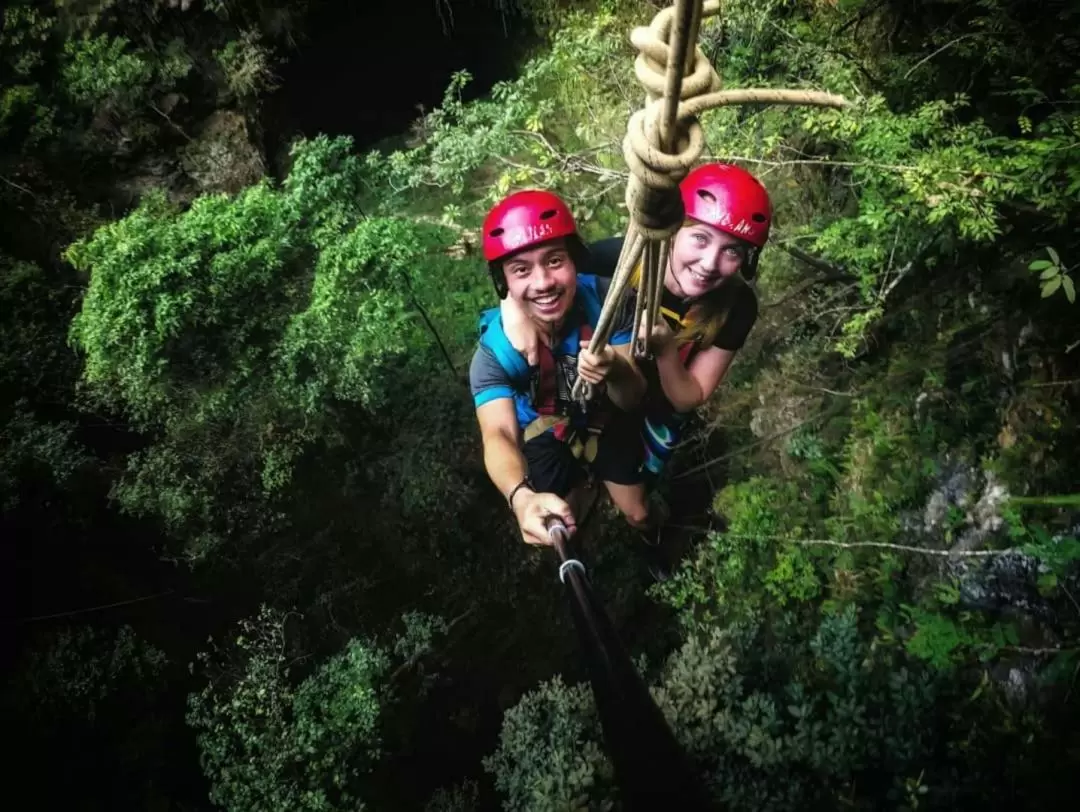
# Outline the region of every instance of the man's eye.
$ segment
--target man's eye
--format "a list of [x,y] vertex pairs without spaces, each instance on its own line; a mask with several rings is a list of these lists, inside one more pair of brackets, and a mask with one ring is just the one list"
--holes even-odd
[[708,242],[707,238],[697,233],[694,237],[695,244],[699,247],[706,247]]
[[562,255],[555,255],[550,257],[548,261],[549,266],[556,267],[561,266],[565,261],[566,257]]

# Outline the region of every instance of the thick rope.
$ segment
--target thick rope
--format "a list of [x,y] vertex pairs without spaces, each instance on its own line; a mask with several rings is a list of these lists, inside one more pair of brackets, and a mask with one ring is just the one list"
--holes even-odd
[[[752,104],[805,105],[842,108],[850,104],[841,96],[824,92],[775,89],[722,90],[719,76],[696,44],[701,19],[720,13],[720,0],[675,0],[673,5],[658,12],[648,27],[634,28],[629,39],[639,52],[635,62],[635,75],[647,93],[643,108],[631,116],[623,143],[623,155],[630,172],[625,198],[630,218],[617,268],[589,347],[591,353],[600,353],[609,341],[616,314],[620,312],[630,288],[630,280],[639,262],[642,266],[634,317],[635,357],[646,357],[647,340],[638,339],[639,331],[650,337],[659,316],[670,246],[669,241],[682,225],[684,213],[678,186],[699,159],[704,148],[704,132],[696,117],[706,110],[722,106]],[[593,396],[593,386],[578,378],[572,395],[583,403]]]

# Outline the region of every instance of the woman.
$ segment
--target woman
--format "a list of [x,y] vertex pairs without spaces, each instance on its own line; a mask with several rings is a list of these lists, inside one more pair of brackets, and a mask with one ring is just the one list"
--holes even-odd
[[[663,318],[654,328],[649,344],[655,362],[640,364],[649,384],[643,407],[644,472],[658,477],[677,443],[687,417],[710,397],[725,377],[758,315],[757,297],[748,282],[754,278],[761,249],[767,242],[772,216],[771,202],[763,185],[748,172],[731,164],[711,163],[691,171],[680,185],[686,220],[672,240],[661,306]],[[537,335],[512,303],[504,300],[502,310],[508,339],[535,364]],[[601,277],[614,275],[623,238],[613,238],[590,245],[589,272]],[[638,268],[633,279],[635,288],[641,272]]]

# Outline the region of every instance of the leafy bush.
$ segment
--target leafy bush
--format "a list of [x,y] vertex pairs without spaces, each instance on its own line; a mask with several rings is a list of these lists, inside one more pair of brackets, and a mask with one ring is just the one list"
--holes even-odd
[[[753,624],[691,636],[668,660],[653,694],[684,748],[706,777],[715,801],[732,810],[768,810],[829,806],[842,798],[858,808],[904,808],[892,797],[895,776],[917,776],[932,764],[936,691],[930,678],[884,651],[875,651],[858,631],[854,606],[824,618],[810,640]],[[583,685],[568,688],[555,680],[528,694],[505,717],[499,750],[485,762],[508,809],[605,808],[614,803],[613,776],[599,748],[601,736],[589,689]]]
[[527,694],[505,714],[498,749],[483,761],[485,770],[493,774],[497,790],[504,795],[504,808],[509,812],[537,812],[570,808],[596,810],[610,809],[612,770],[600,743],[598,720],[590,689],[587,685],[566,686],[558,676]]
[[173,532],[189,537],[188,556],[201,557],[222,538],[246,525],[256,532],[274,520],[273,502],[291,482],[297,460],[316,444],[332,446],[343,442],[347,423],[338,414],[347,403],[358,417],[372,414],[399,385],[398,364],[409,352],[427,353],[433,339],[418,322],[410,277],[422,278],[446,233],[441,227],[394,218],[365,218],[358,207],[359,167],[345,140],[320,138],[296,146],[292,171],[279,190],[265,180],[235,196],[205,195],[184,212],[173,210],[160,195],[150,196],[136,211],[68,249],[70,262],[90,276],[87,294],[71,328],[71,340],[85,355],[83,382],[92,403],[125,413],[138,429],[157,432],[157,442],[129,459],[129,474],[115,489],[123,507],[136,514],[159,516]]
[[19,711],[44,728],[62,721],[80,720],[92,724],[100,719],[103,711],[115,711],[115,702],[135,704],[138,698],[151,696],[158,691],[158,684],[167,663],[164,652],[140,637],[130,626],[124,625],[113,632],[84,628],[65,627],[48,636],[43,643],[31,649],[15,683]]
[[355,639],[296,686],[291,681],[285,634],[286,615],[264,607],[257,617],[240,622],[240,633],[231,647],[216,647],[198,658],[209,671],[210,681],[202,690],[189,696],[187,720],[196,732],[204,772],[211,783],[211,800],[230,812],[260,812],[356,810],[365,808],[359,796],[359,781],[379,756],[379,719],[383,695],[380,681],[389,668],[389,658],[381,648]]
[[106,34],[79,39],[70,39],[65,42],[66,63],[63,68],[63,78],[67,92],[76,104],[110,109],[120,112],[132,110],[153,89],[160,92],[169,89],[191,69],[192,63],[181,41],[175,40],[164,46],[160,58],[139,49],[133,51],[129,49],[130,42],[124,37],[112,37]]
[[683,621],[697,627],[722,626],[745,619],[772,606],[784,607],[789,601],[806,601],[818,595],[820,585],[811,560],[803,550],[793,546],[791,542],[805,536],[810,528],[810,515],[795,483],[757,477],[731,485],[718,493],[713,509],[728,523],[725,532],[710,534],[706,542],[698,547],[695,556],[683,564],[674,577],[653,588],[654,594],[681,612]]
[[226,84],[231,93],[240,99],[251,99],[276,87],[276,82],[271,65],[271,51],[260,42],[260,32],[255,29],[248,29],[242,33],[239,39],[232,40],[214,54],[225,74]]

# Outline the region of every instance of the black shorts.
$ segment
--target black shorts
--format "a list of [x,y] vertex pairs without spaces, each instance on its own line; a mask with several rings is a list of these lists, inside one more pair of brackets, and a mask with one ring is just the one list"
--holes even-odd
[[589,471],[595,479],[626,485],[633,485],[644,481],[642,469],[644,454],[641,434],[642,416],[639,412],[629,413],[614,408],[598,440],[596,456],[592,463],[575,458],[568,444],[557,439],[549,431],[525,443],[523,449],[527,462],[528,474],[536,491],[553,493],[563,498],[576,486],[584,482]]

